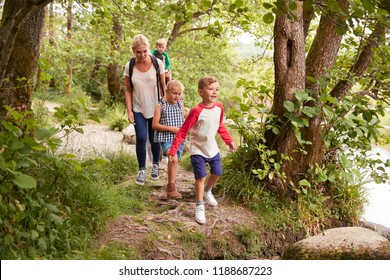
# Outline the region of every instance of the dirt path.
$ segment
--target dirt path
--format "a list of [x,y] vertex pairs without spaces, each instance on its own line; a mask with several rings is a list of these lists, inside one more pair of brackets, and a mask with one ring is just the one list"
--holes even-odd
[[[270,259],[278,258],[285,246],[296,240],[296,236],[286,237],[285,233],[276,234],[259,228],[259,223],[254,214],[242,206],[233,204],[229,201],[216,195],[219,204],[216,208],[206,205],[206,215],[207,221],[205,225],[200,225],[194,221],[195,202],[193,173],[179,167],[177,181],[178,190],[184,196],[180,201],[172,200],[164,201],[160,200],[160,196],[164,189],[167,180],[166,167],[163,163],[160,167],[161,176],[159,180],[153,181],[149,179],[143,188],[152,188],[149,199],[150,205],[143,212],[133,216],[122,215],[110,221],[105,232],[97,237],[99,249],[111,243],[119,243],[137,253],[137,258],[144,259],[243,259],[264,257]],[[117,151],[122,149],[135,154],[135,147],[122,141],[123,137],[122,133],[110,130],[107,125],[93,124],[82,127],[84,134],[75,133],[70,135],[62,149],[81,156],[102,155],[108,151]],[[134,183],[134,177],[121,186],[128,188],[137,187]]]
[[[246,246],[240,241],[239,232],[243,230],[256,230],[256,220],[251,212],[237,205],[233,205],[216,195],[219,204],[216,208],[206,205],[206,213],[207,221],[205,225],[200,225],[194,221],[195,201],[192,173],[179,168],[177,182],[179,192],[184,196],[181,200],[160,201],[160,195],[164,191],[166,182],[166,172],[161,170],[161,178],[154,182],[149,181],[144,187],[154,188],[149,200],[155,206],[134,217],[124,215],[112,220],[105,234],[101,236],[100,245],[115,242],[123,243],[141,253],[142,259],[215,259],[236,258],[245,258],[249,255]],[[246,245],[261,247],[261,240],[251,240],[259,243]]]

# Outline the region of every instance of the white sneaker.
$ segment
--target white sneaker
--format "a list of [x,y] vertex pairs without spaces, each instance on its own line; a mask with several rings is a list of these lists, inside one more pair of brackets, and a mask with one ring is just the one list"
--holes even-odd
[[206,220],[205,213],[205,208],[204,204],[201,204],[196,206],[195,217],[196,222],[198,222],[200,224],[205,224]]
[[204,192],[204,198],[206,202],[212,206],[217,206],[218,204],[217,200],[216,200],[211,191],[210,189],[208,192]]

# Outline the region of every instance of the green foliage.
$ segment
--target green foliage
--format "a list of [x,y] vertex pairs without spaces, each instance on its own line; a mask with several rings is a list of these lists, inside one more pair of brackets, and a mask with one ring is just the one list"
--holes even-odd
[[[124,155],[110,156],[106,159],[98,158],[81,161],[76,160],[74,155],[68,154],[54,154],[62,140],[53,136],[61,130],[71,132],[78,129],[72,120],[77,119],[75,115],[71,115],[64,109],[58,109],[56,115],[63,122],[58,129],[41,127],[29,111],[22,112],[8,109],[8,118],[1,121],[0,130],[0,226],[0,253],[1,259],[51,259],[84,258],[86,253],[84,249],[91,245],[93,234],[104,228],[107,219],[115,215],[124,208],[129,214],[141,209],[146,196],[139,190],[131,191],[119,190],[113,187],[115,183],[122,180],[127,173],[134,171],[135,159],[126,157]],[[124,165],[123,160],[127,160],[128,165]]]
[[82,259],[105,260],[139,260],[140,258],[140,252],[137,250],[123,244],[124,243],[118,242],[111,242],[113,243],[106,244],[97,250],[94,250],[84,257]]
[[192,171],[192,165],[190,157],[190,154],[188,153],[183,153],[181,160],[179,163],[181,167],[182,167],[186,170],[188,171]]
[[[187,107],[193,107],[200,102],[200,98],[198,94],[198,88],[197,86],[199,78],[206,75],[211,75],[217,77],[219,81],[221,89],[221,95],[226,96],[232,96],[234,92],[229,92],[229,86],[231,79],[226,73],[231,73],[231,66],[234,55],[230,53],[224,41],[220,39],[210,37],[206,34],[200,33],[195,35],[192,37],[180,37],[171,48],[169,52],[173,67],[173,78],[180,80],[185,87],[184,94],[184,102]],[[199,53],[199,50],[209,50],[201,53]],[[186,47],[191,45],[190,50]]]
[[190,254],[191,255],[190,259],[199,259],[202,253],[202,249],[206,246],[207,241],[207,237],[204,234],[197,232],[186,231],[188,230],[181,232],[178,238],[182,241],[184,246]]
[[[107,106],[103,106],[104,118],[108,120],[109,124],[109,128],[114,131],[121,131],[130,124],[128,120],[127,115],[125,108],[123,104],[116,104],[113,106],[111,106],[107,108]],[[103,109],[98,109],[101,110]]]
[[267,247],[267,241],[263,240],[260,239],[259,233],[254,230],[243,225],[238,225],[238,232],[236,233],[240,241],[244,245],[249,256],[260,256],[264,254],[264,251]]
[[[231,109],[229,115],[243,139],[242,147],[234,154],[230,155],[224,159],[224,175],[221,182],[224,194],[235,198],[245,203],[260,213],[265,224],[278,229],[282,229],[289,225],[315,232],[320,228],[327,226],[330,221],[355,222],[360,219],[365,201],[362,185],[367,181],[386,182],[390,179],[385,169],[390,165],[389,161],[375,159],[369,156],[372,144],[383,139],[379,118],[384,115],[384,105],[380,102],[373,103],[364,95],[349,97],[339,101],[324,92],[316,106],[310,105],[314,101],[309,92],[297,91],[293,101],[287,101],[283,104],[286,111],[283,119],[275,119],[264,103],[268,92],[267,87],[256,85],[253,81],[239,80],[238,86],[244,87],[243,97],[236,97],[240,110]],[[285,204],[284,198],[279,197],[265,186],[267,181],[277,177],[285,180],[285,176],[281,169],[284,161],[291,159],[281,154],[281,162],[275,160],[275,151],[271,150],[265,145],[264,132],[268,129],[277,135],[285,124],[292,124],[297,139],[301,146],[301,152],[305,153],[304,145],[311,145],[301,137],[301,130],[309,126],[308,119],[318,115],[324,115],[322,131],[323,141],[326,152],[325,160],[322,164],[311,167],[301,178],[297,185],[285,181],[295,193],[295,200]]]

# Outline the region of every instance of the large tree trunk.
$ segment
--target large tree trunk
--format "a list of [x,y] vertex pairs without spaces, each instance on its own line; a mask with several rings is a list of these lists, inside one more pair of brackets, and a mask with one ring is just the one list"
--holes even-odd
[[114,58],[114,62],[110,63],[107,68],[107,76],[108,90],[111,97],[121,97],[122,84],[120,76],[120,65],[117,61],[118,55],[120,51],[120,44],[122,37],[123,32],[121,23],[119,15],[115,15],[112,20],[113,24],[111,41],[112,57]]
[[[265,136],[269,148],[277,151],[277,160],[282,161],[281,172],[285,173],[285,179],[276,177],[269,181],[268,185],[284,196],[292,193],[289,187],[291,183],[296,186],[311,167],[322,163],[324,158],[324,147],[321,135],[326,130],[323,126],[323,116],[321,112],[310,118],[298,110],[294,112],[298,118],[307,118],[308,126],[304,126],[294,131],[294,127],[285,114],[290,112],[284,107],[285,101],[291,101],[300,106],[309,106],[314,108],[320,105],[319,98],[321,93],[320,82],[336,61],[342,38],[336,31],[337,25],[340,21],[346,21],[343,15],[347,14],[349,0],[336,0],[341,10],[340,14],[333,14],[329,11],[323,13],[312,44],[306,59],[304,54],[305,40],[312,16],[313,10],[307,7],[302,13],[302,1],[297,1],[296,18],[290,17],[285,13],[278,15],[275,22],[274,39],[275,49],[274,53],[275,73],[275,84],[274,101],[272,112],[276,117],[280,126],[280,132],[275,134],[270,130],[266,131]],[[348,79],[340,81],[331,92],[331,95],[342,100],[353,86],[351,77],[360,77],[364,74],[373,58],[375,49],[383,40],[388,29],[384,27],[382,23],[378,23],[365,44],[350,70]],[[309,93],[314,100],[300,105],[295,97],[297,90],[304,90]],[[305,144],[299,143],[296,132],[300,135]],[[283,2],[288,6],[288,1]]]
[[[281,14],[276,17],[274,32],[274,53],[275,75],[275,88],[272,114],[277,115],[283,123],[287,121],[283,115],[286,111],[284,104],[285,101],[294,101],[296,90],[304,90],[305,86],[305,38],[303,20],[303,5],[301,1],[295,1],[298,6],[296,12],[297,18],[295,19],[290,17],[286,14]],[[296,165],[296,161],[300,156],[297,150],[298,142],[292,125],[288,122],[287,125],[283,125],[277,135],[268,130],[265,135],[269,149],[277,150],[278,160],[282,160],[282,155],[292,158],[292,160],[284,160],[282,166],[281,171],[287,175],[286,182],[277,176],[268,184],[277,190],[277,192],[284,196],[289,193],[288,182],[292,181],[298,174],[300,168]],[[289,1],[285,1],[287,6]]]
[[[341,16],[336,14],[324,13],[321,18],[316,34],[306,59],[306,76],[315,79],[306,80],[306,91],[311,91],[311,96],[316,100],[305,103],[305,106],[315,107],[319,105],[320,89],[320,80],[329,69],[336,61],[342,39],[342,35],[336,32],[337,24],[345,21],[345,16]],[[300,162],[301,172],[305,173],[312,166],[316,164],[321,164],[324,154],[322,137],[321,136],[321,128],[323,117],[322,112],[309,119],[309,126],[302,129],[302,138],[311,143],[303,146],[306,153],[302,155]],[[340,8],[345,12],[348,8],[349,4],[348,0],[337,0]]]
[[1,36],[0,51],[1,49],[0,84],[1,84],[0,91],[1,96],[0,101],[0,119],[4,118],[7,112],[4,106],[6,105],[13,108],[30,108],[33,88],[33,84],[34,76],[40,51],[40,46],[44,21],[44,7],[49,1],[33,1],[42,5],[37,6],[29,1],[21,0],[14,0],[10,1],[5,1],[3,12],[0,32]]

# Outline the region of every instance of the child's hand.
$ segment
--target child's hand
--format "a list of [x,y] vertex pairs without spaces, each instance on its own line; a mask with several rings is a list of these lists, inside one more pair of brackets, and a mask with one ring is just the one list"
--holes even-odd
[[172,128],[171,132],[175,134],[179,131],[180,128],[176,127],[172,127]]
[[236,146],[235,142],[231,142],[229,145],[229,148],[231,152],[235,152],[237,149],[237,144]]
[[168,155],[168,159],[171,163],[172,161],[173,163],[175,156],[170,155],[169,153],[170,149],[169,148],[166,152],[166,154]]

